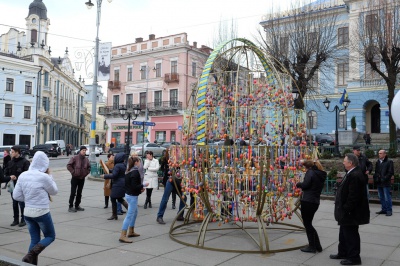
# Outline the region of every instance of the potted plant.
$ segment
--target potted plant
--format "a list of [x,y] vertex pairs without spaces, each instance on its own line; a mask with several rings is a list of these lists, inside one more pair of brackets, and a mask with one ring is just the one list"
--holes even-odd
[[356,117],[354,116],[352,116],[351,121],[351,127],[354,132],[356,131]]

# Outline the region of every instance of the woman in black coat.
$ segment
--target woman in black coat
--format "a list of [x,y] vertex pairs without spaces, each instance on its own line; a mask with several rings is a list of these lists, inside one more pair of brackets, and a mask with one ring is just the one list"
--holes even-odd
[[126,164],[124,163],[125,153],[122,152],[115,155],[114,160],[114,167],[111,174],[107,174],[100,176],[106,179],[112,179],[111,197],[112,207],[112,216],[107,220],[118,220],[117,211],[117,201],[121,203],[128,210],[128,203],[124,200],[125,192],[125,178]]
[[319,207],[320,203],[320,197],[324,184],[327,174],[323,169],[322,165],[318,161],[314,162],[309,160],[303,162],[303,167],[304,165],[307,171],[304,177],[303,181],[296,184],[297,187],[302,189],[301,208],[301,212],[303,223],[305,227],[309,245],[299,250],[305,252],[314,253],[323,251],[321,246],[318,234],[312,223],[314,216]]

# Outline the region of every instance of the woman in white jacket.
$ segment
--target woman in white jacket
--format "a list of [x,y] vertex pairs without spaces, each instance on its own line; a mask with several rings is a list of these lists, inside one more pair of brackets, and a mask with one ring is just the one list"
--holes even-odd
[[[51,199],[50,195],[56,195],[58,191],[57,186],[49,172],[49,160],[45,153],[37,151],[34,156],[28,171],[22,173],[19,177],[15,188],[13,192],[13,196],[14,200],[25,202],[25,213],[24,211],[25,220],[28,225],[29,232],[31,237],[31,241],[28,254],[23,257],[22,261],[32,264],[37,265],[38,255],[55,240],[55,231],[49,208],[49,203]],[[41,231],[42,231],[45,238],[41,239]]]
[[146,199],[144,207],[144,209],[147,209],[147,205],[151,208],[152,208],[151,199],[153,188],[157,188],[158,186],[158,176],[157,171],[159,170],[160,166],[159,161],[153,157],[153,152],[151,151],[147,151],[146,154],[146,159],[143,167],[146,171],[144,175],[144,183],[148,183],[149,184],[146,188]]

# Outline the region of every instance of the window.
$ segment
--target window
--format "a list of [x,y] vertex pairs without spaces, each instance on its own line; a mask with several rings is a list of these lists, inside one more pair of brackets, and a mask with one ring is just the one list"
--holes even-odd
[[346,118],[347,116],[346,111],[341,111],[339,114],[339,122],[338,127],[341,128],[347,128],[347,120],[346,122],[347,118]]
[[288,52],[289,48],[289,37],[280,37],[280,51],[281,53]]
[[32,82],[28,81],[25,81],[25,94],[32,94]]
[[309,111],[308,114],[308,128],[311,129],[316,129],[317,127],[317,112],[315,111]]
[[6,91],[14,92],[13,91],[14,83],[14,79],[10,78],[7,78],[6,81]]
[[126,97],[126,104],[127,108],[132,108],[133,106],[133,94],[127,94]]
[[176,106],[178,101],[178,91],[177,89],[174,89],[170,90],[170,105],[172,106]]
[[176,140],[176,132],[175,131],[171,131],[170,134],[170,140],[171,142],[175,142]]
[[3,145],[15,145],[15,134],[3,134]]
[[119,95],[113,95],[113,108],[114,110],[118,110],[119,108]]
[[337,85],[343,85],[347,84],[347,80],[349,76],[349,64],[347,63],[337,64]]
[[141,131],[136,131],[136,137],[137,143],[143,143],[144,138],[143,136],[143,132]]
[[197,77],[197,62],[192,62],[192,75],[193,77]]
[[147,67],[145,66],[141,66],[140,73],[141,71],[141,80],[147,79],[146,78],[146,71]]
[[42,104],[45,111],[49,111],[50,104],[49,99],[48,97],[43,97],[43,102]]
[[12,117],[12,104],[5,104],[5,117]]
[[343,27],[338,29],[338,46],[348,45],[349,43],[349,28],[347,27]]
[[156,108],[157,106],[161,106],[162,102],[162,91],[155,91],[154,98]]
[[114,81],[119,81],[119,69],[114,69]]
[[111,135],[112,139],[115,138],[116,142],[116,144],[122,143],[120,142],[121,134],[120,132],[112,132],[112,137]]
[[171,73],[178,73],[177,65],[177,61],[171,61]]
[[166,140],[166,131],[156,131],[156,138],[157,142],[165,142]]
[[365,20],[365,28],[367,36],[369,36],[372,34],[377,33],[378,27],[378,15],[376,14],[369,14],[371,15],[366,15]]
[[161,77],[161,63],[156,63],[156,67],[155,65],[156,71],[156,77]]
[[[382,77],[377,73],[377,72],[372,69],[371,65],[367,62],[365,62],[365,79],[378,79]],[[375,63],[378,69],[380,69],[380,62],[379,58],[374,58],[373,62]]]
[[127,70],[127,81],[132,81],[132,70],[133,72],[132,67],[128,67]]
[[30,119],[31,117],[31,106],[24,106],[24,118],[26,119]]
[[145,92],[141,92],[139,98],[140,96],[139,104],[140,102],[140,108],[144,110],[146,107],[146,94]]
[[37,42],[37,31],[36,29],[32,29],[31,32],[31,38],[30,42],[35,43]]
[[49,86],[49,72],[45,72],[44,75],[44,86]]

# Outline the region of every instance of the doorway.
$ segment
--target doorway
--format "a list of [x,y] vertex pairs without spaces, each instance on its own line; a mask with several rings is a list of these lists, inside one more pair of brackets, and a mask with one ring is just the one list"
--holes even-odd
[[375,104],[371,109],[371,133],[381,133],[381,126],[380,128],[381,122],[381,117],[380,104]]

